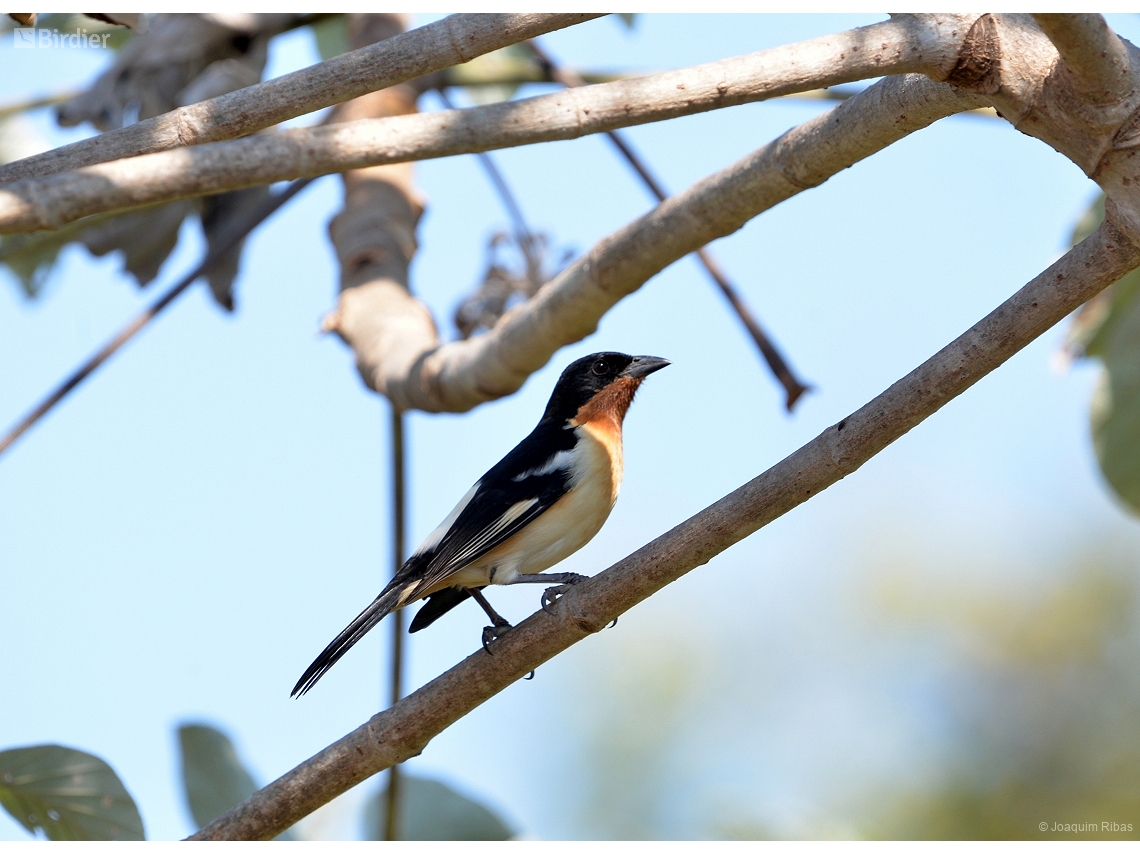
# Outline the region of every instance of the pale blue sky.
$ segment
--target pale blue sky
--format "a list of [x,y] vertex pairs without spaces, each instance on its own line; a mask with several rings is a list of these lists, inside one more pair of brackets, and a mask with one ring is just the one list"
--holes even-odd
[[[362,387],[346,347],[316,330],[335,298],[336,273],[325,227],[339,205],[340,181],[330,176],[309,189],[249,241],[237,287],[238,313],[228,318],[196,287],[0,460],[0,625],[6,626],[0,748],[54,742],[89,750],[112,763],[139,804],[150,838],[178,838],[192,831],[179,794],[173,729],[182,720],[206,720],[228,729],[254,773],[267,782],[366,720],[380,706],[389,632],[376,630],[300,702],[287,693],[312,657],[377,593],[389,571],[387,405]],[[693,573],[464,719],[407,765],[479,796],[528,837],[594,836],[588,795],[604,735],[665,727],[661,835],[693,837],[741,817],[785,835],[819,833],[866,782],[926,781],[956,733],[946,680],[958,654],[937,637],[896,631],[879,616],[876,589],[888,567],[967,588],[1040,591],[1058,583],[1058,556],[1099,545],[1136,555],[1140,531],[1102,488],[1086,424],[1094,368],[1051,369],[1065,330],[1058,327],[840,484]],[[593,574],[750,479],[888,386],[1003,300],[1059,255],[1096,188],[1065,158],[1000,121],[962,116],[941,122],[769,212],[711,248],[815,392],[790,417],[753,348],[692,259],[679,261],[613,310],[589,339],[559,354],[515,396],[462,415],[412,415],[410,541],[427,534],[474,481],[534,425],[562,366],[601,348],[664,356],[674,364],[648,381],[626,421],[626,486],[603,533],[559,569]],[[198,227],[189,225],[154,288],[140,294],[111,259],[69,249],[41,300],[29,304],[8,275],[0,273],[0,425],[7,426],[200,256]],[[614,20],[599,20],[543,39],[554,56],[585,69],[660,69],[707,61],[872,22],[869,16],[647,16],[630,32]],[[532,225],[579,252],[650,208],[649,198],[603,139],[591,138],[496,154]],[[416,175],[428,201],[412,283],[449,335],[451,309],[481,275],[487,236],[508,222],[474,157],[423,163]],[[629,136],[670,189],[680,190],[826,108],[823,103],[782,99],[629,130]],[[0,44],[1,102],[82,85],[107,59],[99,50],[16,50]],[[476,607],[462,609],[410,641],[410,687],[418,686],[474,650],[485,619]],[[634,691],[657,675],[688,688],[669,727]],[[271,75],[315,61],[311,38],[301,31],[275,42]],[[504,615],[519,620],[537,607],[538,592],[525,586],[493,598]],[[1112,16],[1114,27],[1136,40],[1140,18]],[[24,830],[0,814],[0,839],[24,839]],[[725,703],[701,705],[699,692],[712,686]],[[50,129],[54,145],[77,136]]]

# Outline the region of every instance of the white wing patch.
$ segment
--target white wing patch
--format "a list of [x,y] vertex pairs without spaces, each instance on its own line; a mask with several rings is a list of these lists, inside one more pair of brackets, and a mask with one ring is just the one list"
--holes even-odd
[[569,469],[574,459],[572,450],[564,450],[556,453],[542,465],[532,468],[512,477],[513,482],[522,482],[531,477],[546,475],[561,469]]
[[416,550],[413,556],[422,554],[435,548],[454,524],[459,516],[475,495],[481,485],[481,481],[475,483],[441,524],[429,534]]
[[464,566],[472,556],[477,555],[483,547],[523,514],[539,503],[537,497],[527,500],[518,502],[509,507],[496,521],[481,531],[467,543],[461,551],[452,556],[448,563],[448,568],[456,568]]

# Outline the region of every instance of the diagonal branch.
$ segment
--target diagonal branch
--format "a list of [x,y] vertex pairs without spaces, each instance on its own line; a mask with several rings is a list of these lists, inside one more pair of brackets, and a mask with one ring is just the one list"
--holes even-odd
[[1108,221],[1101,228],[953,342],[867,404],[752,481],[573,590],[560,600],[556,618],[539,611],[494,643],[494,656],[479,651],[299,766],[196,834],[190,839],[268,839],[369,776],[421,753],[433,737],[512,683],[659,590],[845,477],[1019,351],[1073,310],[1140,263],[1140,251]]
[[[752,338],[773,375],[785,390],[785,405],[788,412],[792,411],[796,403],[811,387],[801,382],[765,331],[741,295],[728,279],[718,263],[706,248],[696,250],[695,256],[726,299]],[[664,202],[668,195],[662,185],[650,171],[647,165],[634,151],[631,146],[617,130],[607,132],[608,138],[638,175],[659,203]],[[570,89],[587,85],[585,80],[578,72],[560,67],[535,39],[526,43],[548,75]]]
[[0,166],[0,184],[142,154],[247,135],[295,117],[470,60],[482,54],[596,17],[592,14],[457,14],[385,41],[334,58],[299,71],[222,96],[193,104],[100,136]]
[[[339,333],[354,349],[363,380],[403,409],[416,408],[431,411],[462,411],[517,390],[531,373],[542,367],[559,348],[590,335],[606,311],[668,265],[717,238],[733,233],[755,216],[803,190],[823,183],[837,172],[945,116],[978,106],[978,98],[914,74],[883,80],[832,110],[794,129],[745,158],[667,200],[652,211],[608,237],[537,292],[531,300],[504,316],[486,336],[440,346],[435,336],[411,337],[408,325],[392,323],[390,335],[378,335],[375,326],[360,329],[344,323],[343,313],[335,312],[326,319],[325,328]],[[414,299],[394,292],[386,311],[396,318],[423,310]],[[388,317],[375,315],[373,324],[386,325]]]
[[887,74],[917,72],[941,80],[955,67],[966,27],[939,26],[923,17],[904,16],[889,22],[717,62],[631,80],[596,85],[529,99],[463,110],[347,123],[337,126],[268,133],[239,140],[190,147],[95,165],[68,173],[24,180],[0,187],[0,234],[56,227],[91,214],[365,167],[565,139],[777,97],[795,92]]
[[1126,97],[1133,89],[1127,49],[1100,14],[1078,14],[1044,13],[1033,15],[1033,19],[1058,50],[1064,67],[1071,73],[1077,87],[1091,104],[1108,104]]

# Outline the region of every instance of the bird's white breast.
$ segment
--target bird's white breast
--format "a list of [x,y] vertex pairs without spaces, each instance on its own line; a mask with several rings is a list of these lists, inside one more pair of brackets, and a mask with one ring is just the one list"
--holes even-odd
[[617,499],[623,471],[621,428],[614,430],[606,423],[591,422],[575,428],[579,440],[569,453],[568,466],[571,476],[568,492],[528,526],[459,574],[464,577],[478,575],[482,577],[480,582],[462,580],[458,584],[507,584],[519,575],[539,573],[559,563],[590,541],[606,521]]

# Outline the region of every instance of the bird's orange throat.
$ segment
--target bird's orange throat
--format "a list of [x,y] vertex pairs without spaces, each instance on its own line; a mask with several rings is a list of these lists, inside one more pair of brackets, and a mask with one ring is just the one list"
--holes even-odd
[[570,423],[574,426],[592,425],[620,435],[623,421],[638,389],[642,382],[642,378],[620,377],[595,395],[579,409]]

